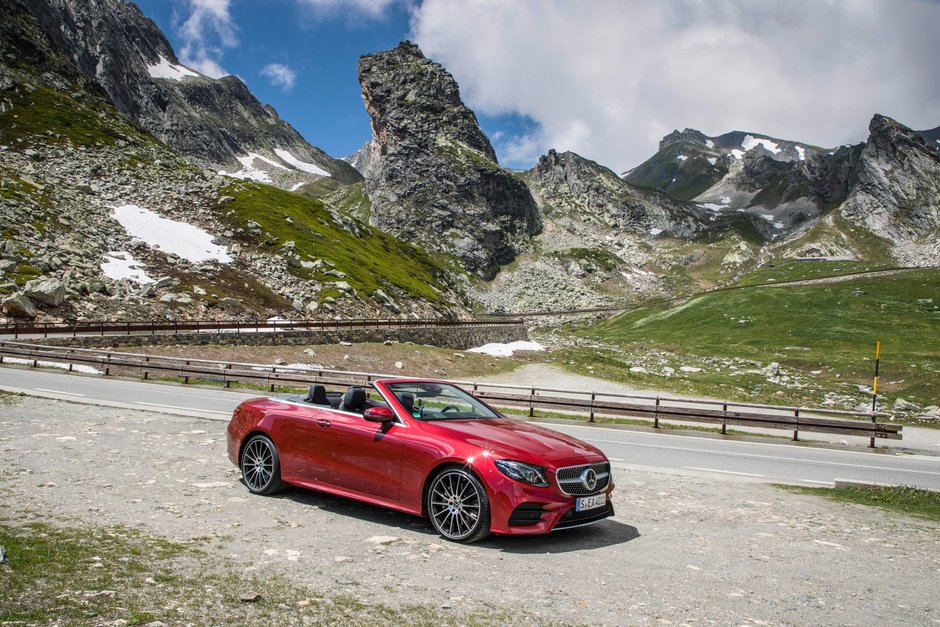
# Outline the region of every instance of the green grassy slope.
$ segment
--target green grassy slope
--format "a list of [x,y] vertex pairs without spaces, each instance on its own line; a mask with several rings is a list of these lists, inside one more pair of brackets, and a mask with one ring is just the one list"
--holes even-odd
[[40,87],[29,91],[24,89],[10,90],[7,96],[12,106],[0,116],[0,143],[20,147],[39,145],[112,146],[119,140],[145,143],[158,141],[102,101],[89,98],[87,102],[46,87]]
[[[223,194],[232,196],[236,200],[224,206],[228,211],[227,220],[249,232],[249,220],[259,224],[264,233],[260,245],[274,252],[290,241],[295,242],[294,251],[304,260],[324,260],[333,264],[314,269],[295,268],[294,273],[300,277],[327,283],[344,280],[362,296],[370,296],[380,287],[388,294],[396,288],[411,296],[424,299],[432,303],[443,304],[441,279],[443,271],[431,257],[421,250],[350,218],[348,224],[341,224],[327,209],[321,201],[263,184],[236,182],[221,190]],[[328,287],[320,293],[322,298],[338,295],[338,291]],[[327,274],[330,270],[337,270],[347,275],[341,278]]]
[[[800,403],[822,400],[833,391],[862,403],[867,395],[857,387],[871,384],[875,343],[881,340],[881,392],[925,405],[936,404],[940,391],[940,270],[927,270],[884,277],[860,278],[834,284],[732,290],[700,296],[682,304],[662,304],[633,311],[581,333],[608,346],[593,355],[596,371],[640,384],[656,383],[668,389],[753,400],[773,400]],[[799,387],[769,383],[759,366],[777,361]],[[671,377],[643,373],[630,371],[636,364],[649,364],[649,353],[658,352],[658,363],[678,371]],[[582,354],[571,360],[583,365],[590,362],[590,357]],[[696,372],[678,372],[682,364],[702,369]],[[738,359],[737,367],[726,361]]]

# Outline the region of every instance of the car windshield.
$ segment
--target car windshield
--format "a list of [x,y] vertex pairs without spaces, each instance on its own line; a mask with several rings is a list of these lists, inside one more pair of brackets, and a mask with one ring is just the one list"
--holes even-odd
[[387,386],[405,408],[414,418],[425,420],[473,419],[498,418],[497,414],[472,396],[452,385],[437,383],[414,382],[410,383],[391,384]]

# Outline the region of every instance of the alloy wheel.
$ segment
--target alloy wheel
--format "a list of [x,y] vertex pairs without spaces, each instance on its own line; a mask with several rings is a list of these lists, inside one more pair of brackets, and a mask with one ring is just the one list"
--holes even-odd
[[244,482],[251,492],[265,494],[272,492],[279,487],[280,481],[279,475],[280,471],[277,451],[272,441],[265,436],[256,436],[248,442],[242,454],[242,461],[241,466]]
[[472,542],[486,536],[489,531],[489,508],[487,494],[477,478],[465,470],[455,468],[445,471],[436,477],[429,490],[428,509],[432,524],[437,532],[449,540],[455,541]]

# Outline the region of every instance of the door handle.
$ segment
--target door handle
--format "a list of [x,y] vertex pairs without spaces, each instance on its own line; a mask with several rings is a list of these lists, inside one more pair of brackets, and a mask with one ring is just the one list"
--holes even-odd
[[323,428],[327,428],[331,426],[331,422],[329,420],[323,419],[318,419],[316,422],[317,426]]

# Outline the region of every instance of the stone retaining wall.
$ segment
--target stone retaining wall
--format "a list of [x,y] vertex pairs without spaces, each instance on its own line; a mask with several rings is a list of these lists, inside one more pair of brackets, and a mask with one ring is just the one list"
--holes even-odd
[[468,327],[351,328],[347,329],[296,331],[229,333],[196,333],[174,334],[86,336],[50,338],[43,340],[30,340],[49,345],[88,348],[121,347],[141,347],[159,345],[246,345],[251,346],[336,344],[341,342],[362,343],[392,341],[413,343],[461,350],[490,343],[505,343],[528,339],[526,326],[520,324]]

